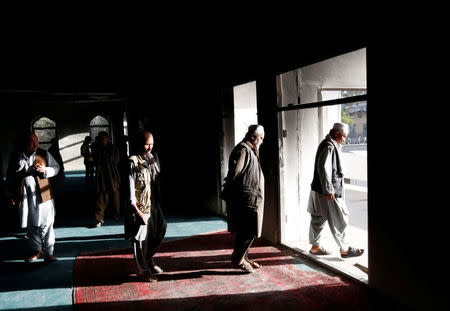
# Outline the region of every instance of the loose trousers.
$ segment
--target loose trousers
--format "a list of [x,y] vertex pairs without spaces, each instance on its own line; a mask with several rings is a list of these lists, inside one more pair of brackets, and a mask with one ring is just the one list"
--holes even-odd
[[310,244],[320,246],[321,234],[324,227],[326,221],[328,221],[329,227],[334,239],[340,248],[344,251],[348,249],[345,236],[345,230],[347,226],[348,222],[348,212],[345,205],[345,200],[339,198],[332,201],[328,201],[327,204],[328,216],[319,215],[315,215],[311,214],[311,220],[310,225],[309,236]]
[[120,197],[120,191],[118,190],[110,190],[112,191],[97,192],[96,213],[95,212],[96,220],[102,222],[104,221],[105,210],[107,207],[110,201],[113,200],[114,216],[118,217],[120,214],[120,204],[121,206]]
[[146,249],[147,249],[146,245],[145,240],[143,241],[133,240],[133,246],[134,256],[138,270],[138,274],[140,275],[150,271],[148,267],[147,261],[146,258]]
[[244,260],[245,259],[246,259],[248,255],[248,251],[253,242],[256,237],[256,232],[236,232],[235,234],[234,249],[231,258],[233,264],[242,264]]
[[55,240],[55,234],[53,226],[53,221],[51,224],[39,226],[29,226],[27,229],[28,240],[33,251],[34,252],[43,251],[44,255],[53,255]]
[[154,265],[153,257],[161,245],[165,235],[167,227],[167,224],[160,208],[158,204],[156,204],[151,207],[151,215],[146,215],[147,219],[147,225],[141,225],[136,234],[132,239],[134,255],[139,274],[150,272],[149,266]]

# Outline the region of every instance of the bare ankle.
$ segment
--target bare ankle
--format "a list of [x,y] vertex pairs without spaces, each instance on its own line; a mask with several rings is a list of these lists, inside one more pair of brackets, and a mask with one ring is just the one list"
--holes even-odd
[[312,245],[311,250],[312,251],[316,251],[320,250],[320,246],[316,245]]

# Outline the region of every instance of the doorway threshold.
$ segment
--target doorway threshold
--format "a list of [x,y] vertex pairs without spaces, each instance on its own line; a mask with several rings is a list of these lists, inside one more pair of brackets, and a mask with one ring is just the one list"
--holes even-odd
[[[341,258],[339,252],[333,252],[329,255],[321,256],[314,255],[309,253],[309,247],[307,248],[302,245],[298,241],[285,244],[283,246],[298,254],[303,258],[321,266],[334,272],[342,275],[359,283],[363,284],[368,285],[368,267],[367,263],[361,262],[361,257],[349,258],[345,259]],[[364,251],[367,252],[367,249]]]

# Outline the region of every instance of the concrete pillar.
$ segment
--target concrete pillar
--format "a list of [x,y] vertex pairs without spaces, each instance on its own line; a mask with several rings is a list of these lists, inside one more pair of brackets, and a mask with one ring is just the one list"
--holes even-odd
[[260,150],[260,154],[262,167],[265,178],[265,196],[264,217],[263,230],[262,234],[264,238],[277,244],[280,240],[280,217],[279,188],[279,162],[278,139],[277,101],[276,82],[276,74],[262,76],[257,79],[257,95],[258,123],[264,126],[265,130],[265,137],[264,142]]

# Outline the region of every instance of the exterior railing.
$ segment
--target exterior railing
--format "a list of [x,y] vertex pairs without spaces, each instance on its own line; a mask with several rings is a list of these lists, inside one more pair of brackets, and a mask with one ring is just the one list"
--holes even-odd
[[361,137],[347,137],[345,144],[366,144],[367,142],[367,137],[363,137],[359,136]]

